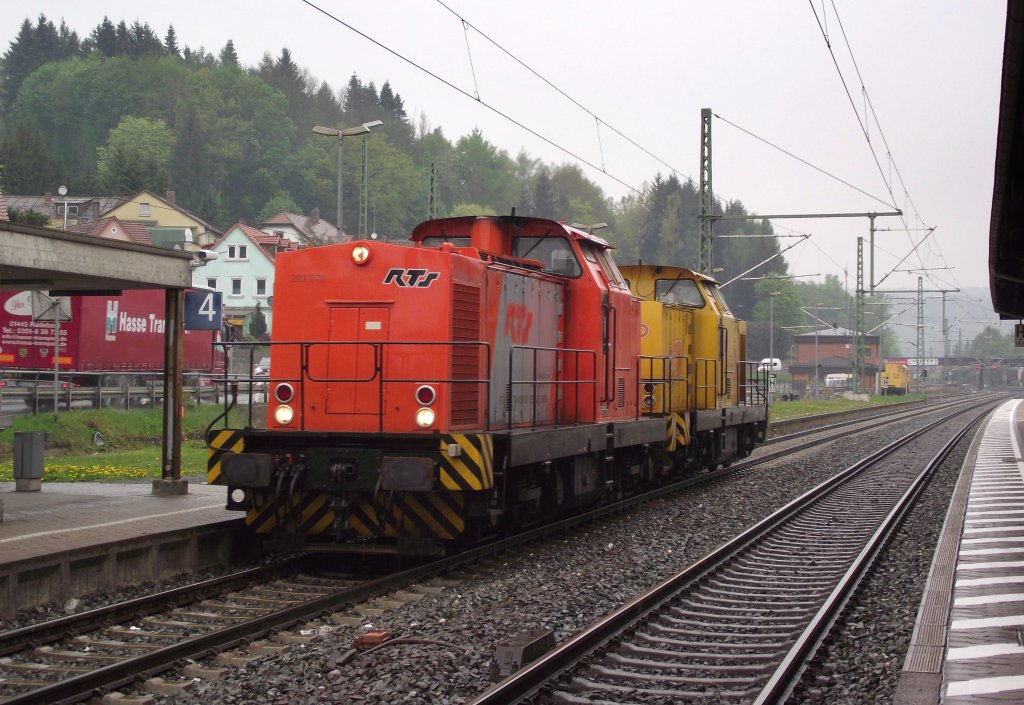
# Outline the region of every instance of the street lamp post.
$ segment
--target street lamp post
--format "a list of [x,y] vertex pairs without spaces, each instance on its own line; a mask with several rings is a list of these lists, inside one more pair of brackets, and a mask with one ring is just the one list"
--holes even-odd
[[[314,126],[311,131],[321,135],[337,137],[338,141],[338,165],[337,188],[337,224],[338,242],[342,240],[343,227],[342,223],[343,211],[342,186],[343,162],[343,137],[367,134],[374,128],[384,124],[379,119],[357,126],[339,130],[334,128],[319,126]],[[355,239],[360,239],[358,232]]]

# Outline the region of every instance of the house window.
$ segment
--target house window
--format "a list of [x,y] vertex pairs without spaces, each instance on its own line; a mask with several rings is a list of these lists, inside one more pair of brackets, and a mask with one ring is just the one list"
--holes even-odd
[[256,278],[256,291],[255,295],[258,297],[264,297],[267,295],[266,288],[266,278]]
[[217,284],[217,280],[214,276],[214,278],[207,278],[206,283],[207,287],[212,289],[216,289]]
[[230,245],[228,248],[228,259],[247,259],[247,245]]
[[242,278],[231,278],[231,295],[236,296],[242,296]]
[[78,204],[70,204],[58,203],[57,206],[57,215],[61,216],[64,215],[65,207],[69,216],[78,216]]
[[142,217],[148,217],[150,214],[150,204],[144,202],[139,204],[139,215]]

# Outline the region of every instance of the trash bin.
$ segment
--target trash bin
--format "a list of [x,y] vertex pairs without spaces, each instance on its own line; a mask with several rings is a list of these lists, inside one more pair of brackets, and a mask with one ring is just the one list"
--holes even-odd
[[16,481],[16,491],[39,491],[41,487],[41,480],[43,472],[45,443],[49,438],[49,433],[43,432],[16,432],[14,439],[14,455],[13,476]]

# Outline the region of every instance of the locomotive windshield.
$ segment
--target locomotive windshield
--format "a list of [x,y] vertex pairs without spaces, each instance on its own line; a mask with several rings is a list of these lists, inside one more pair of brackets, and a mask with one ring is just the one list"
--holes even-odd
[[731,311],[717,285],[706,281],[704,285],[707,292],[717,302],[721,312],[725,315],[732,315]]
[[574,278],[579,277],[582,271],[569,243],[565,238],[542,237],[519,237],[514,240],[513,252],[516,257],[534,260],[541,262],[543,271],[553,274]]
[[656,297],[660,302],[679,304],[691,307],[701,308],[706,304],[699,290],[695,281],[688,279],[657,279],[655,292]]
[[441,236],[437,237],[427,237],[422,240],[422,246],[436,248],[445,243],[449,243],[456,247],[469,247],[471,242],[469,237],[448,237]]

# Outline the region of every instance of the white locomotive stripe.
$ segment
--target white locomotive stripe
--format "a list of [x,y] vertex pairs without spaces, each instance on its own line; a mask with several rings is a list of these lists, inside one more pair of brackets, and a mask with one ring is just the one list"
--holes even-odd
[[1024,614],[1007,616],[979,618],[971,619],[955,619],[951,621],[950,630],[964,630],[981,629],[999,627],[1011,627],[1024,625]]
[[998,677],[983,678],[949,683],[946,693],[947,696],[976,695],[1001,692],[1013,690],[1024,689],[1024,676],[1002,676]]
[[1007,523],[1020,522],[1023,517],[989,517],[985,518],[977,518],[966,522],[966,526],[972,526],[976,527],[981,525],[1001,523],[1005,524]]
[[961,607],[1024,601],[1024,593],[1005,593],[996,595],[986,595],[970,597],[959,597],[954,600],[954,606]]
[[1024,541],[1024,537],[1018,536],[1011,537],[996,537],[984,538],[962,539],[962,545],[976,545],[980,544],[1005,542],[1012,543]]
[[947,660],[966,660],[978,658],[983,658],[1006,655],[1015,655],[1024,654],[1024,647],[1016,643],[998,643],[966,647],[950,648],[947,653]]
[[1019,509],[1001,510],[978,511],[967,512],[967,517],[993,516],[1004,515],[1011,515],[1024,514],[1024,508]]

